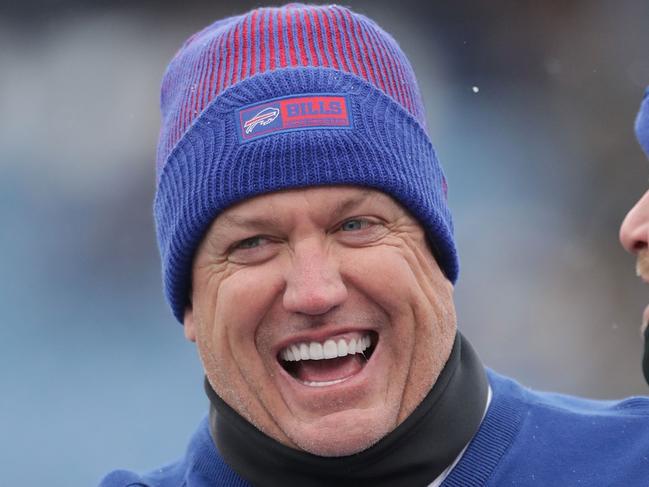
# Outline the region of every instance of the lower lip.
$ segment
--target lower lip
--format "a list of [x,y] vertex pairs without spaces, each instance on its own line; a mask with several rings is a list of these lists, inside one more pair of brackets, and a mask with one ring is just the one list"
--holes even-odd
[[[327,387],[331,385],[335,385],[346,381],[357,374],[330,381],[322,382],[313,382],[297,381],[300,382],[304,385],[311,387]],[[364,370],[365,366],[363,366]],[[361,369],[361,371],[359,373],[363,371]]]

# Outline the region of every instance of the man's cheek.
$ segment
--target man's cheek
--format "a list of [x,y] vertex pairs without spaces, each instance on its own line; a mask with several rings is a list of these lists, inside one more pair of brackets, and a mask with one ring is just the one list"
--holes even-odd
[[350,256],[341,267],[344,269],[345,278],[352,287],[356,287],[388,313],[393,319],[397,319],[409,308],[409,304],[414,298],[412,293],[416,290],[416,281],[411,269],[398,250],[392,249],[367,248],[359,250]]

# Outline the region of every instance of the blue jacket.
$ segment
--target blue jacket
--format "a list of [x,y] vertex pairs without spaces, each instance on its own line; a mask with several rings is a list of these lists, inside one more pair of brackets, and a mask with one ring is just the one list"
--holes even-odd
[[[442,485],[462,487],[477,486],[606,486],[649,487],[649,398],[643,397],[630,398],[620,401],[598,401],[551,393],[536,392],[523,387],[510,379],[489,371],[489,379],[493,393],[492,401],[480,428],[460,460]],[[213,444],[205,418],[191,440],[184,457],[176,463],[142,476],[122,470],[114,471],[104,478],[100,487],[250,487],[248,483],[226,465]]]

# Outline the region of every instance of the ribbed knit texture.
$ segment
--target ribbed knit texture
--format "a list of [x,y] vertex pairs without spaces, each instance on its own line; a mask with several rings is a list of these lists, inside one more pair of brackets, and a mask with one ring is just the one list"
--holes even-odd
[[393,39],[371,20],[336,5],[316,7],[290,3],[282,8],[261,8],[246,14],[217,21],[189,38],[169,65],[162,84],[161,103],[163,121],[158,150],[157,167],[159,172],[169,153],[193,121],[215,97],[229,87],[256,74],[291,67],[327,67],[357,75],[390,96],[405,108],[422,126],[426,126],[424,109],[414,73],[406,57]]
[[[425,113],[412,68],[394,40],[370,20],[341,7],[292,4],[281,8],[264,8],[217,22],[191,37],[173,59],[162,82],[162,124],[157,155],[158,185],[154,208],[166,296],[177,319],[181,322],[188,295],[193,254],[211,222],[227,207],[253,196],[283,189],[323,185],[348,184],[376,188],[391,195],[411,211],[425,229],[440,266],[451,281],[457,279],[458,261],[452,234],[452,223],[446,200],[446,182],[425,128]],[[239,116],[241,109],[278,98],[308,95],[345,96],[350,122],[345,128],[324,124],[301,128],[283,129],[242,142]]]
[[647,87],[639,112],[636,119],[635,128],[637,138],[645,153],[649,158],[649,87]]
[[[510,447],[520,429],[523,411],[519,406],[520,397],[513,396],[507,401],[501,401],[499,396],[495,396],[485,417],[478,433],[471,442],[471,446],[464,453],[461,460],[451,472],[442,485],[446,487],[476,487],[485,486],[502,457]],[[492,384],[497,383],[492,373],[491,380]]]

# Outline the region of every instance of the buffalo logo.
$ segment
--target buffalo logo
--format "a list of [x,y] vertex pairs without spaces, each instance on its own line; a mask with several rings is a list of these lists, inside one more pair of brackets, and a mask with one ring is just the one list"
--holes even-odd
[[271,123],[279,116],[280,112],[279,108],[271,107],[267,107],[259,112],[250,119],[245,122],[244,126],[246,134],[250,134],[254,129],[257,125],[265,126]]

